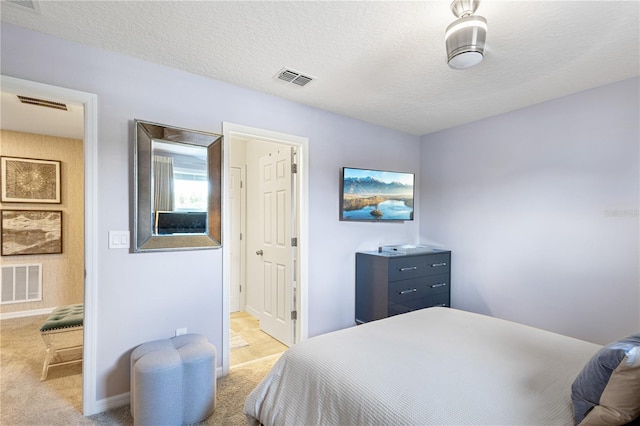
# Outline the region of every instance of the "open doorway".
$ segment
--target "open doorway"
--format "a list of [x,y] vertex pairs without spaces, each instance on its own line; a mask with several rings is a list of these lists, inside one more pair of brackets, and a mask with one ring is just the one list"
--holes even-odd
[[225,331],[230,338],[223,338],[223,375],[231,365],[270,355],[283,350],[306,337],[306,231],[307,206],[306,197],[306,154],[308,140],[304,138],[224,123],[226,187],[225,207],[226,217],[224,276],[226,294]]
[[[34,207],[30,204],[20,204],[20,209],[29,210],[55,210],[62,211],[62,233],[72,220],[77,228],[74,232],[79,240],[81,248],[71,261],[75,266],[66,265],[62,267],[76,270],[74,281],[78,281],[72,297],[84,304],[84,321],[81,377],[79,382],[78,391],[80,402],[78,408],[86,415],[95,414],[95,337],[93,332],[95,297],[94,291],[96,254],[95,239],[95,205],[97,161],[97,99],[96,95],[5,76],[2,76],[2,92],[14,95],[19,94],[28,98],[47,100],[69,105],[72,109],[79,110],[80,133],[77,146],[72,149],[78,157],[72,171],[66,155],[61,160],[61,172],[68,174],[67,178],[81,183],[66,190],[80,193],[75,195],[80,206],[70,207],[65,204],[66,198],[62,196],[62,203],[55,205]],[[47,132],[33,128],[14,126],[17,118],[8,118],[3,107],[2,127],[15,132],[11,137],[23,138],[30,133],[39,134],[51,133],[60,122],[45,124]],[[4,138],[1,156],[33,157],[34,153],[7,150]],[[35,305],[28,307],[25,312],[45,313],[53,307],[44,307],[40,312]],[[70,244],[74,244],[72,237],[68,236],[65,244],[63,235],[63,254],[71,248]],[[36,125],[39,121],[30,116],[26,118],[27,124]],[[66,304],[66,298],[51,302],[55,305]],[[23,146],[27,149],[33,149],[30,143]],[[54,148],[50,146],[49,153],[53,155]],[[3,264],[9,264],[3,256]],[[44,357],[38,364],[43,366]],[[45,145],[52,141],[45,141]]]
[[295,162],[293,152],[296,148],[285,144],[253,138],[231,138],[230,190],[230,216],[231,231],[229,249],[231,254],[230,287],[230,356],[231,366],[283,352],[294,342],[294,323],[291,312],[296,310],[294,297],[298,245],[290,243],[295,236],[298,218],[294,192],[297,175],[291,171]]
[[[3,329],[14,331],[3,336],[2,348],[5,355],[20,346],[21,352],[9,365],[14,368],[21,364],[24,374],[7,376],[16,381],[12,387],[30,389],[35,393],[44,392],[44,385],[78,410],[82,411],[82,310],[84,298],[84,110],[83,105],[49,97],[36,98],[4,89],[1,94],[2,119],[0,129],[3,183],[0,204],[2,211],[2,283],[1,304]],[[65,328],[56,328],[55,322],[46,323],[48,316],[54,308],[64,309],[67,314],[73,308],[76,322]],[[38,330],[46,324],[51,328],[40,334]],[[4,401],[11,405],[18,400]],[[39,384],[37,375],[45,383]],[[41,372],[36,371],[39,363]]]

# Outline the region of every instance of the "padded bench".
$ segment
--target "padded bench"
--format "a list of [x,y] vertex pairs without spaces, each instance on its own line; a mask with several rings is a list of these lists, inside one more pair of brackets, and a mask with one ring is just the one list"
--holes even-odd
[[73,304],[56,308],[48,317],[40,329],[41,335],[47,347],[46,354],[41,377],[41,380],[46,380],[50,367],[70,364],[82,362],[84,308],[82,304]]
[[131,372],[131,412],[134,419],[134,425],[174,425],[198,423],[211,415],[215,407],[216,385],[216,347],[208,342],[205,336],[197,334],[186,334],[171,338],[144,343],[133,350],[130,360]]

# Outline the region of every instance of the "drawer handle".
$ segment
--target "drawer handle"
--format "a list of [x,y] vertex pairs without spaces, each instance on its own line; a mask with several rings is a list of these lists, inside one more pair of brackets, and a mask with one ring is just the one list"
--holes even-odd
[[412,270],[417,270],[417,268],[418,267],[415,266],[411,267],[399,268],[399,270],[400,272]]
[[413,289],[412,289],[400,291],[399,292],[400,295],[416,292],[417,292],[417,289],[415,288]]
[[439,263],[431,264],[431,267],[438,267],[445,266],[448,264],[445,262],[441,262],[443,263]]
[[436,288],[446,286],[446,283],[439,283],[431,285],[431,288]]
[[447,304],[445,303],[441,303],[443,304],[439,304],[431,306],[432,307],[447,307]]

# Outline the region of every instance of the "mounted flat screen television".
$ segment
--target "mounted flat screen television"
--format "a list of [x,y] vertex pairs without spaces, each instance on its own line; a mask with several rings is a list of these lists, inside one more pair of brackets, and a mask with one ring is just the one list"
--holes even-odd
[[412,221],[414,216],[414,185],[415,175],[410,173],[343,167],[342,174],[340,205],[340,220],[345,221]]

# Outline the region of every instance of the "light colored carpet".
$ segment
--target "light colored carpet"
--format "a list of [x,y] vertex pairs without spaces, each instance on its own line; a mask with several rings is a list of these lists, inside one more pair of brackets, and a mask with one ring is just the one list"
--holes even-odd
[[[10,426],[59,425],[133,425],[133,420],[130,413],[129,405],[89,417],[82,416],[81,388],[82,384],[82,364],[56,367],[51,368],[47,380],[39,381],[46,349],[38,330],[46,316],[19,318],[0,321],[0,424]],[[246,419],[242,412],[243,406],[247,396],[276,362],[281,354],[277,354],[262,359],[234,366],[228,376],[218,379],[215,413],[200,424],[205,425],[247,425]]]

